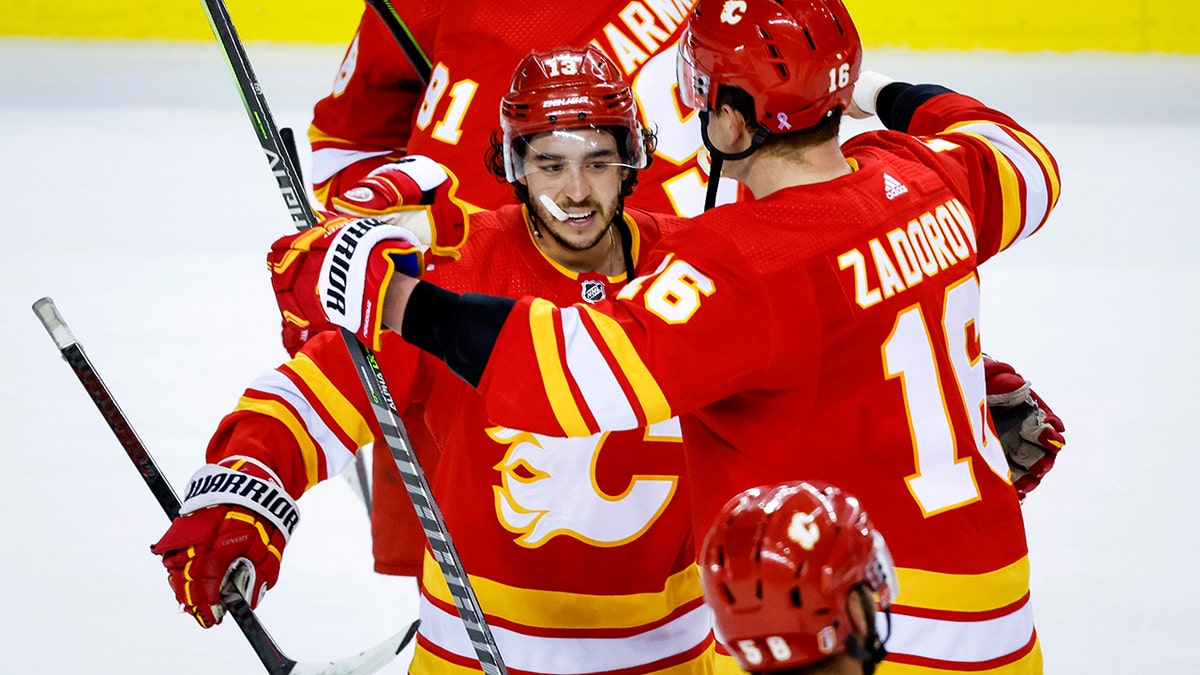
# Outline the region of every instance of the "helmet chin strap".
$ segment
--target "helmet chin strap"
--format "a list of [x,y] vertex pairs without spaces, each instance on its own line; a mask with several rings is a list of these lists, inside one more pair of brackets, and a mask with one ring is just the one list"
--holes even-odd
[[618,197],[618,203],[614,218],[618,231],[621,236],[621,245],[623,262],[626,272],[626,281],[632,281],[635,277],[635,271],[634,262],[632,254],[632,234],[629,226],[624,217],[624,196]]
[[714,207],[722,168],[724,160],[738,160],[746,158],[758,150],[767,139],[770,133],[766,127],[759,124],[749,147],[742,151],[735,153],[726,153],[717,149],[712,143],[709,137],[708,130],[709,112],[705,110],[698,113],[701,121],[701,134],[704,145],[710,154],[711,162],[704,209],[706,211]]
[[884,613],[888,629],[888,636],[881,638],[873,622],[869,622],[867,633],[861,641],[853,635],[848,635],[845,640],[845,644],[849,652],[863,664],[863,675],[873,675],[876,667],[887,655],[887,651],[884,646],[891,632],[891,620],[890,609],[884,609]]

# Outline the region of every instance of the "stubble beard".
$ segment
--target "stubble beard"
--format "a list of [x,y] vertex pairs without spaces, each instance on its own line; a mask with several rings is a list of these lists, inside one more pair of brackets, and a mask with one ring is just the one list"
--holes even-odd
[[[590,250],[600,244],[612,226],[612,221],[615,214],[615,207],[608,214],[607,226],[599,230],[592,239],[584,243],[569,239],[561,234],[558,230],[559,226],[565,229],[571,227],[554,218],[541,204],[534,203],[532,211],[534,216],[539,222],[539,228],[543,234],[548,236],[564,249],[576,252],[582,252]],[[593,202],[589,201],[575,206],[590,209],[599,217],[604,217],[605,213]]]

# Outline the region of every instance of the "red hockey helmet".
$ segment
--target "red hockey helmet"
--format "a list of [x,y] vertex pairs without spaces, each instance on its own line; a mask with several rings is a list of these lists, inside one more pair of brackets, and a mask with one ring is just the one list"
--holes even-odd
[[590,128],[618,128],[617,136],[624,164],[630,168],[639,169],[648,165],[637,106],[629,84],[620,76],[617,67],[594,45],[582,48],[563,47],[544,52],[533,51],[522,60],[515,72],[508,92],[501,100],[500,115],[506,176],[511,183],[521,176],[521,157],[513,153],[513,141],[541,133]]
[[693,9],[686,30],[679,43],[678,81],[682,102],[697,110],[713,110],[719,85],[737,86],[754,99],[756,120],[774,134],[812,127],[837,106],[848,107],[861,64],[861,45],[856,28],[841,0],[699,0]]
[[723,507],[705,541],[700,565],[705,597],[713,611],[716,633],[746,671],[759,672],[802,666],[844,651],[850,629],[847,602],[851,590],[863,582],[875,592],[878,603],[888,608],[897,591],[895,572],[889,551],[857,499],[834,487],[819,483],[795,481],[772,486],[753,488],[736,496]]

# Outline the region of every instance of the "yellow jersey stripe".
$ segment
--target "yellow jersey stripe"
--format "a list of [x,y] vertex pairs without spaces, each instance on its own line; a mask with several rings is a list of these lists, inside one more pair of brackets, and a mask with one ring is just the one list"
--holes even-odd
[[575,401],[562,365],[563,361],[558,345],[555,328],[556,307],[546,300],[538,299],[531,304],[529,319],[536,357],[548,400],[559,424],[568,436],[587,436],[591,435],[581,411]]
[[369,424],[359,411],[341,392],[308,356],[301,353],[286,365],[298,375],[319,398],[321,404],[330,415],[338,427],[359,447],[364,447],[375,440]]
[[609,351],[614,357],[633,390],[646,418],[645,423],[650,424],[669,419],[674,416],[666,397],[625,333],[617,321],[588,307],[581,307],[596,327]]
[[1030,135],[1015,129],[1010,129],[1021,141],[1029,152],[1033,154],[1042,166],[1050,184],[1049,206],[1052,208],[1057,202],[1061,191],[1060,177],[1048,152],[1043,145]]
[[1003,568],[983,574],[948,574],[908,568],[896,568],[899,591],[896,604],[908,607],[946,611],[975,612],[991,611],[1015,603],[1029,592],[1030,567],[1027,556]]
[[984,136],[976,133],[956,132],[982,140],[994,156],[1003,199],[1002,215],[1003,231],[999,250],[1003,250],[1011,245],[1020,235],[1023,222],[1023,216],[1020,196],[1020,185],[1016,171],[1008,158]]
[[408,672],[417,673],[425,673],[441,675],[478,675],[480,670],[476,668],[463,667],[442,659],[429,652],[419,644],[417,644]]
[[253,398],[244,396],[239,399],[235,411],[245,410],[258,413],[276,419],[285,425],[296,440],[300,449],[304,465],[307,484],[305,490],[314,486],[318,481],[318,473],[319,467],[317,449],[310,436],[304,426],[291,410],[277,401]]
[[[520,625],[553,629],[634,628],[660,621],[672,611],[702,597],[698,566],[692,565],[668,578],[662,592],[604,596],[597,596],[564,592],[520,588],[470,575],[469,580],[482,606],[490,613]],[[423,580],[426,591],[433,597],[448,604],[454,603],[439,567],[427,550],[424,555]],[[586,612],[569,612],[564,608],[587,606]]]

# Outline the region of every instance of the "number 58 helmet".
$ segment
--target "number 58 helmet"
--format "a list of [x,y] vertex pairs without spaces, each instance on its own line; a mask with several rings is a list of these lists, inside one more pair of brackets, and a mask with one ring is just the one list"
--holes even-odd
[[803,666],[847,650],[851,625],[846,603],[853,589],[864,583],[875,595],[882,608],[889,607],[898,590],[891,554],[857,499],[834,487],[820,483],[795,481],[744,491],[724,505],[705,540],[700,563],[705,599],[713,610],[716,635],[748,672],[760,672]]
[[848,107],[861,64],[861,45],[856,28],[841,0],[699,0],[693,9],[686,30],[679,42],[678,81],[682,101],[694,110],[714,110],[719,85],[733,85],[747,92],[754,100],[756,121],[772,133],[794,132],[814,125],[838,106]]

